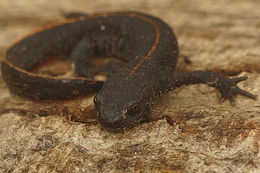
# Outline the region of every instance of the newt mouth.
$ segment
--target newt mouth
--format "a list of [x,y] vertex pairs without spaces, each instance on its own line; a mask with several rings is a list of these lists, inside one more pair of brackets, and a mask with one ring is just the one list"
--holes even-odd
[[144,117],[148,114],[150,109],[145,109],[138,114],[132,117],[129,117],[125,118],[125,116],[115,116],[120,118],[110,118],[114,116],[105,116],[102,114],[101,114],[100,110],[97,110],[97,120],[100,125],[105,129],[108,131],[113,132],[122,132],[124,131],[132,128],[137,124],[144,119]]
[[136,121],[130,121],[132,122],[128,121],[126,124],[126,122],[114,123],[113,125],[109,124],[105,121],[101,120],[103,119],[98,118],[97,120],[100,125],[106,130],[110,132],[116,133],[120,133],[124,131],[132,128],[141,121],[142,118],[141,118]]

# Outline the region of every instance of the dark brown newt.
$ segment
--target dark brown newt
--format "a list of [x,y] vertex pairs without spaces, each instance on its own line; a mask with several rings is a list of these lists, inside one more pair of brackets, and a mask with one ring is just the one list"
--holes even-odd
[[[200,83],[206,84],[219,90],[222,96],[220,100],[221,102],[228,98],[232,104],[237,93],[250,98],[255,98],[257,97],[237,87],[237,83],[248,78],[242,77],[230,79],[215,73],[201,70],[178,75],[174,74],[178,56],[178,46],[175,35],[170,27],[160,19],[149,15],[136,12],[112,12],[69,19],[64,22],[48,26],[18,41],[6,50],[1,66],[3,77],[7,84],[11,92],[27,98],[38,100],[57,100],[68,99],[89,94],[89,93],[98,92],[94,99],[98,122],[105,128],[112,131],[125,129],[125,128],[136,125],[144,116],[148,114],[155,99],[161,95],[178,87]],[[29,71],[37,65],[41,64],[51,57],[59,54],[67,54],[71,56],[75,69],[75,73],[80,77],[69,78],[51,77],[33,73]],[[89,57],[114,57],[122,59],[128,62],[125,66],[113,63],[108,73],[106,82],[96,81],[92,79],[95,69],[89,65]]]

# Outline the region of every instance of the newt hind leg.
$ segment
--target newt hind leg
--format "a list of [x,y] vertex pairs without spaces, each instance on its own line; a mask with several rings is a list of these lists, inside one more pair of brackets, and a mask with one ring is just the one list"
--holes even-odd
[[95,75],[101,72],[106,72],[106,70],[104,67],[98,66],[92,66],[90,63],[91,49],[89,36],[85,35],[74,48],[72,51],[70,56],[71,56],[73,67],[74,65],[74,72],[76,76],[85,77],[86,77],[93,80]]

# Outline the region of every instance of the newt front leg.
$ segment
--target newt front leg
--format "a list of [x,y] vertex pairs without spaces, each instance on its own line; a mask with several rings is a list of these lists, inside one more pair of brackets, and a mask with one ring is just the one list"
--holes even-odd
[[236,86],[237,84],[238,83],[247,79],[247,76],[240,77],[236,78],[228,78],[220,75],[216,73],[207,71],[199,70],[200,71],[189,72],[184,74],[176,75],[175,75],[173,79],[171,79],[170,85],[168,91],[183,86],[202,83],[215,88],[219,90],[222,96],[219,101],[221,104],[225,99],[229,99],[232,105],[235,101],[235,96],[239,94],[247,97],[252,99],[256,99],[256,95],[254,95],[248,92],[243,90]]

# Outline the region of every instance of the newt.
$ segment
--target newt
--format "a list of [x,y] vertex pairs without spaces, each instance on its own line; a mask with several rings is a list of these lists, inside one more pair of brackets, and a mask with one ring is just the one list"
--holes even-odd
[[[97,120],[101,126],[110,131],[120,131],[127,128],[135,126],[143,117],[149,114],[151,106],[154,104],[155,99],[166,93],[179,87],[201,83],[217,89],[221,94],[220,103],[229,98],[231,103],[234,103],[237,93],[255,100],[256,96],[237,87],[236,84],[247,79],[247,77],[229,78],[220,75],[216,73],[202,70],[190,72],[178,75],[174,73],[178,57],[179,52],[177,40],[170,26],[157,17],[137,12],[111,12],[73,18],[69,18],[63,22],[49,25],[40,30],[33,33],[12,44],[5,52],[1,66],[2,76],[9,88],[10,92],[26,98],[37,100],[59,100],[68,99],[93,93],[97,93],[93,99],[95,107],[97,111]],[[73,66],[75,67],[75,77],[70,78],[54,77],[34,73],[31,71],[34,67],[59,54],[65,54],[71,57]],[[107,75],[107,79],[105,82],[93,80],[93,76],[98,72],[95,68],[90,65],[90,57],[101,57],[115,57],[126,61],[127,65],[122,65],[118,63],[111,63]]]

